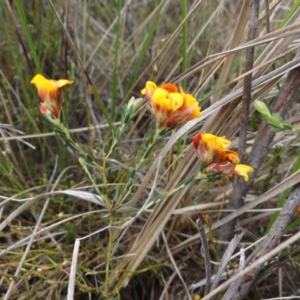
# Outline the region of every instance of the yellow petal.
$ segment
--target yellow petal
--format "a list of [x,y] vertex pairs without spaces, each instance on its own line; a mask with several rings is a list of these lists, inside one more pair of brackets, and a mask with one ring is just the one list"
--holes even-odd
[[168,97],[168,92],[165,90],[161,88],[157,88],[154,92],[152,98],[152,102],[153,108],[154,110],[158,109],[166,111],[170,111],[171,109],[171,103]]
[[197,100],[190,94],[184,94],[183,90],[181,88],[181,92],[184,96],[184,105],[185,109],[191,112],[192,112],[191,117],[188,119],[192,119],[200,117],[202,115],[201,113],[201,109],[199,105],[198,104]]
[[64,86],[73,84],[74,81],[67,80],[63,79],[59,79],[61,80],[56,81],[56,87],[59,88],[63,87]]
[[155,83],[151,81],[147,81],[146,84],[145,88],[141,91],[142,96],[143,95],[146,95],[146,93],[151,93],[152,95],[157,88],[156,84]]
[[200,110],[200,108],[197,104],[197,106],[195,106],[193,110],[193,114],[192,118],[198,118],[202,116],[202,114]]
[[231,142],[230,140],[229,142],[229,140],[224,137],[226,136],[221,136],[223,137],[217,137],[217,139],[218,143],[219,143],[221,144],[223,148],[228,148],[230,146]]
[[248,178],[248,173],[249,173],[253,172],[253,168],[251,166],[240,164],[239,164],[235,166],[234,171],[235,175],[242,176],[243,176],[245,181],[248,181],[249,177]]
[[190,94],[185,94],[185,104],[188,106],[196,104],[198,104],[197,100]]
[[74,82],[69,80],[63,79],[57,80],[50,80],[46,79],[43,75],[39,74],[37,74],[31,81],[31,83],[35,85],[38,90],[41,89],[45,90],[49,93],[54,93],[56,89],[61,88],[64,86],[69,85],[70,85]]
[[32,84],[38,85],[42,82],[46,80],[47,80],[43,75],[39,74],[35,75],[31,81]]
[[170,105],[170,109],[173,111],[175,111],[182,107],[183,103],[184,103],[184,99],[182,95],[183,94],[177,93],[171,93],[167,96],[169,97]]
[[37,74],[31,81],[31,83],[35,85],[39,96],[43,102],[55,99],[56,97],[57,92],[57,88],[55,86],[55,82],[51,80],[46,79],[43,75],[39,74]]
[[207,146],[210,152],[211,151],[217,152],[222,151],[223,151],[232,143],[224,137],[219,137],[208,133],[204,133],[203,135],[202,133],[202,140]]
[[53,89],[55,86],[53,82],[47,79],[42,75],[41,74],[37,74],[31,81],[31,83],[35,85],[37,89],[38,90],[42,89],[46,92],[50,93]]

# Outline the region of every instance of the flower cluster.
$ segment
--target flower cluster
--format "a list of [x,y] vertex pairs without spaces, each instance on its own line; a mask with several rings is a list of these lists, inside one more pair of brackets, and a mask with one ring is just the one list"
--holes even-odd
[[54,119],[59,119],[61,109],[63,104],[61,92],[62,87],[70,85],[74,82],[69,80],[64,79],[56,80],[49,80],[40,74],[37,74],[30,82],[35,85],[37,89],[38,94],[42,101],[40,108],[40,112],[44,114],[50,114]]
[[182,88],[178,88],[176,85],[169,83],[162,85],[158,87],[154,82],[147,81],[145,88],[141,92],[145,97],[148,101],[151,107],[151,110],[160,128],[173,127],[171,126],[181,125],[193,119],[201,116],[200,108],[196,99],[190,94],[186,94]]
[[237,152],[233,151],[227,149],[231,143],[231,142],[224,137],[220,137],[207,133],[199,133],[194,136],[193,141],[193,145],[200,160],[202,162],[205,164],[205,172],[208,173],[221,172],[225,174],[232,175],[243,176],[245,181],[248,181],[248,173],[253,172],[253,168],[247,165],[239,164],[240,160],[239,160]]
[[[183,124],[193,119],[201,116],[200,108],[197,101],[191,94],[185,93],[183,89],[171,83],[164,84],[158,87],[154,82],[147,81],[146,86],[141,92],[145,97],[150,105],[151,109],[160,129]],[[204,171],[207,173],[221,172],[225,174],[243,176],[245,181],[248,181],[248,173],[253,172],[253,168],[247,165],[239,164],[240,161],[236,152],[227,149],[231,142],[224,137],[220,137],[207,133],[197,133],[193,139],[193,145],[200,160],[204,165]],[[40,108],[41,113],[50,115],[55,119],[59,119],[62,106],[62,87],[73,84],[73,81],[64,79],[56,80],[49,80],[40,74],[37,74],[30,82],[36,86],[39,97],[42,101]],[[134,113],[142,100],[131,99],[128,105],[129,111]]]

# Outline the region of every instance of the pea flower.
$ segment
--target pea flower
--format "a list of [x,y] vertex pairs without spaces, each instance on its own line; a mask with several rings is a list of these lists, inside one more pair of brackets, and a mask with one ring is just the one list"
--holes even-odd
[[204,171],[207,173],[221,172],[230,175],[243,176],[245,181],[249,180],[248,173],[253,172],[253,168],[247,165],[239,164],[240,160],[239,160],[237,152],[227,149],[231,143],[231,142],[224,137],[220,137],[207,133],[197,133],[193,138],[193,145],[200,160],[200,161],[205,163],[205,167]]
[[170,83],[164,84],[159,87],[153,82],[147,80],[145,88],[141,92],[145,97],[151,106],[151,110],[160,128],[173,127],[171,126],[182,125],[188,121],[201,116],[200,108],[196,99],[190,94],[185,93],[182,88]]
[[39,96],[42,101],[40,108],[40,112],[43,114],[51,114],[55,119],[59,119],[61,109],[63,104],[62,97],[62,87],[70,85],[74,82],[69,80],[64,79],[56,80],[50,80],[46,79],[43,75],[37,73],[31,81],[31,83],[35,85]]

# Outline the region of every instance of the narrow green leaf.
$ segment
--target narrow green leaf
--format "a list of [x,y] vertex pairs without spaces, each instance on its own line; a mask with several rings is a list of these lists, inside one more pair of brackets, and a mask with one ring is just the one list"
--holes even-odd
[[92,163],[94,161],[93,157],[89,154],[85,154],[87,155],[85,157],[88,162]]
[[25,34],[34,62],[35,63],[36,73],[42,73],[42,71],[38,57],[34,46],[33,41],[25,16],[20,0],[16,0],[15,2],[22,26],[25,32]]
[[115,116],[116,102],[116,100],[118,96],[118,86],[119,86],[118,82],[119,72],[118,74],[119,66],[119,49],[120,45],[121,25],[121,13],[123,1],[122,0],[118,0],[118,4],[117,13],[118,13],[115,33],[114,56],[114,66],[112,82],[112,88],[111,107],[111,111],[110,116],[112,121],[113,120]]

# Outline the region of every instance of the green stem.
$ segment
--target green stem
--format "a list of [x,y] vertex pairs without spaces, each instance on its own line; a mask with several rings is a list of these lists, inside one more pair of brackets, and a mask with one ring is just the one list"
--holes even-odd
[[[106,268],[105,285],[105,294],[107,299],[109,299],[109,294],[110,276],[110,267],[111,255],[113,239],[113,231],[112,233],[113,228],[110,227],[108,230],[109,235],[107,248],[106,257],[105,270]],[[110,224],[113,224],[113,216],[114,215],[110,214]]]
[[[148,155],[151,150],[156,143],[161,131],[160,129],[156,127],[151,143],[149,143],[142,157],[135,167],[134,170],[137,172],[146,159]],[[132,184],[132,178],[128,178],[121,194],[120,195],[118,203],[118,206],[121,205],[126,198],[125,196],[126,196],[129,186]],[[134,206],[134,203],[131,204]]]

